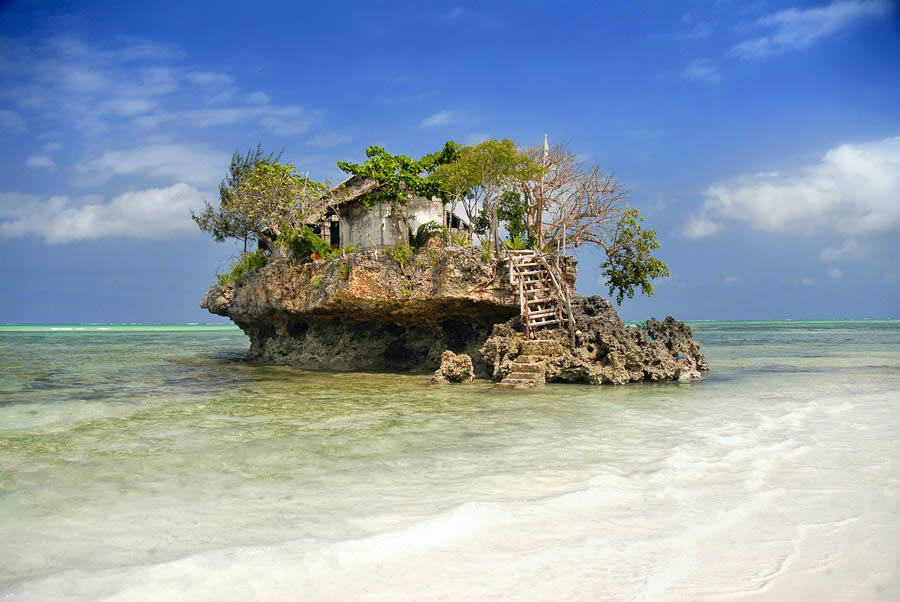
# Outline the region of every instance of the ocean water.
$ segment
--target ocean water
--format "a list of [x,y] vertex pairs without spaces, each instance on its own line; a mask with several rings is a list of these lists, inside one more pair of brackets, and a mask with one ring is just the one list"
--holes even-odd
[[247,339],[231,325],[0,325],[0,599],[5,600],[766,600],[900,600],[900,321],[701,323],[691,325],[714,369],[703,382],[602,386],[552,385],[526,392],[495,392],[489,384],[430,386],[426,375],[328,374],[244,364]]

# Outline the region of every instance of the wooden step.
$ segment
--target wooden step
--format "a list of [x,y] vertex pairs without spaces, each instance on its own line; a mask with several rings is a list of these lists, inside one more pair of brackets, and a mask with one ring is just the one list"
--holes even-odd
[[535,320],[548,316],[555,316],[559,313],[557,308],[552,308],[554,309],[542,310],[530,313],[529,314],[529,318]]
[[530,306],[530,304],[543,303],[548,303],[553,301],[555,300],[551,297],[543,297],[545,298],[528,299],[527,302]]
[[535,327],[546,326],[556,324],[560,324],[560,320],[556,319],[550,319],[552,320],[536,321],[530,321],[529,324],[530,327]]

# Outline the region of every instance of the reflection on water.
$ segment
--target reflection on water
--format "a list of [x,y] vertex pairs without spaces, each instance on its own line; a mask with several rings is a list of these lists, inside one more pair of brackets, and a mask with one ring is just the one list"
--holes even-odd
[[825,323],[704,323],[693,326],[714,370],[705,381],[594,387],[561,384],[513,394],[494,391],[489,382],[463,386],[430,386],[426,375],[316,373],[236,362],[248,345],[240,331],[221,327],[121,327],[108,331],[0,330],[0,576],[0,591],[25,599],[296,598],[481,598],[491,596],[533,599],[689,599],[745,595],[772,600],[809,597],[825,591],[858,599],[897,592],[900,484],[898,480],[900,321]]

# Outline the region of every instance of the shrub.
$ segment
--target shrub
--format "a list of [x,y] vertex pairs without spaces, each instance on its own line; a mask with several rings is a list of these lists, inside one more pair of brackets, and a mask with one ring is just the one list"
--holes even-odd
[[357,251],[357,247],[356,245],[352,243],[348,243],[348,244],[345,248],[344,252],[348,255],[352,255],[356,253]]
[[393,248],[392,248],[387,251],[391,258],[399,263],[403,268],[410,260],[414,254],[413,249],[407,245],[399,245]]
[[309,226],[305,225],[298,229],[293,229],[288,227],[284,227],[283,232],[279,237],[277,243],[290,250],[294,258],[296,259],[317,254],[326,259],[331,257],[333,253],[331,246],[322,240]]
[[485,238],[482,242],[481,259],[483,263],[488,263],[492,260],[492,255],[490,245],[488,241]]
[[430,221],[419,226],[414,235],[410,228],[409,235],[409,242],[410,246],[417,249],[423,247],[432,237],[439,236],[446,244],[449,240],[449,232],[446,227],[434,221]]
[[510,250],[524,250],[528,248],[528,241],[517,234],[510,239],[504,241],[505,247]]
[[311,282],[312,284],[315,289],[319,289],[322,283],[322,277],[319,275],[317,275],[312,278]]
[[338,276],[343,280],[348,280],[349,276],[350,266],[342,261],[338,260]]
[[267,262],[269,255],[267,251],[259,248],[256,252],[248,253],[241,256],[228,273],[218,275],[217,278],[219,286],[224,286],[231,283],[240,283],[244,275],[260,268],[264,266]]
[[465,235],[454,235],[453,238],[453,243],[461,247],[467,247],[471,245],[471,240]]

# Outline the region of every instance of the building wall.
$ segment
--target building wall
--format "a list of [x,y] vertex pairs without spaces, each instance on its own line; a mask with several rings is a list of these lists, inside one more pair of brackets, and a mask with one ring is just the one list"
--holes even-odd
[[376,246],[382,247],[408,243],[408,235],[405,219],[405,211],[409,216],[409,227],[415,232],[420,225],[433,221],[439,224],[444,224],[444,204],[438,199],[427,199],[419,197],[408,202],[406,206],[381,203],[370,209],[357,202],[341,209],[341,246],[352,243],[360,249]]

